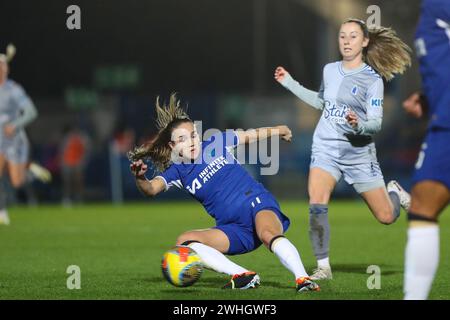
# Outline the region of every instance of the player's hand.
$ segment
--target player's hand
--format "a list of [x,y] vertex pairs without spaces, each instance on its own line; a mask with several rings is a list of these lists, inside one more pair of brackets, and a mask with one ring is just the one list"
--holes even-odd
[[412,116],[416,118],[421,118],[423,115],[423,107],[421,103],[420,92],[416,92],[412,94],[403,102],[403,107],[406,112],[407,113]]
[[275,69],[275,71],[274,76],[275,80],[279,82],[280,83],[284,80],[287,75],[289,75],[289,73],[282,67],[280,66]]
[[6,137],[10,138],[11,137],[15,134],[16,128],[14,125],[10,124],[6,124],[3,129],[4,131],[4,135],[5,133]]
[[291,142],[292,138],[292,133],[288,126],[284,125],[280,125],[282,126],[277,126],[277,128],[280,132],[280,136],[282,140],[289,142]]
[[146,164],[141,160],[139,160],[132,162],[130,165],[130,169],[133,175],[137,178],[143,178],[148,168],[148,165]]
[[356,129],[358,126],[358,118],[354,111],[351,110],[347,113],[346,118],[347,122],[351,125],[353,129]]

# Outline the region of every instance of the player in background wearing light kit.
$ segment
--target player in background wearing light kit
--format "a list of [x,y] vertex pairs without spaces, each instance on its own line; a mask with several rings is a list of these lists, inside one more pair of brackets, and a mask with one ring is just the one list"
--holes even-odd
[[389,81],[397,73],[402,73],[410,63],[409,47],[400,40],[391,29],[382,27],[369,30],[363,21],[356,19],[349,19],[341,25],[338,42],[342,60],[327,64],[323,70],[323,79],[319,92],[308,90],[295,81],[283,67],[278,67],[275,71],[275,79],[302,100],[323,113],[314,133],[308,184],[310,210],[310,227],[309,234],[318,265],[311,276],[311,280],[332,279],[331,267],[329,261],[329,245],[330,229],[328,219],[328,204],[332,191],[342,176],[362,197],[377,220],[384,224],[393,224],[400,214],[400,206],[407,208],[409,204],[409,196],[396,181],[391,181],[386,189],[383,176],[376,155],[376,150],[372,136],[381,129],[383,110],[383,95],[384,87],[382,77]]
[[[216,220],[216,227],[202,230],[187,231],[178,237],[176,244],[190,246],[200,257],[204,265],[209,269],[232,276],[231,281],[224,286],[225,289],[246,289],[256,287],[260,284],[259,276],[254,272],[236,264],[227,258],[224,254],[233,255],[246,253],[255,250],[262,243],[278,257],[283,265],[295,275],[296,291],[319,291],[319,286],[310,280],[305,270],[298,252],[291,242],[283,235],[291,222],[282,212],[276,200],[264,186],[253,179],[237,161],[230,150],[240,144],[249,143],[273,136],[277,136],[286,141],[291,141],[291,131],[285,126],[243,131],[235,131],[229,130],[213,135],[209,140],[201,142],[195,129],[194,124],[180,107],[175,95],[171,95],[169,106],[160,107],[158,100],[156,106],[159,132],[156,140],[136,148],[128,154],[132,162],[131,169],[136,178],[136,185],[142,193],[152,197],[163,191],[175,186],[186,191],[203,205],[207,212]],[[145,174],[147,166],[142,159],[150,159],[160,174],[150,180],[146,179]]]
[[405,256],[404,299],[409,300],[419,300],[427,299],[439,264],[439,234],[438,217],[448,204],[450,200],[450,55],[450,0],[426,0],[422,2],[420,18],[416,32],[416,49],[420,64],[424,97],[427,103],[416,93],[409,97],[404,103],[405,110],[412,115],[419,118],[428,113],[430,118],[427,134],[417,161],[411,193],[411,205],[408,213],[409,227]]
[[28,163],[29,146],[24,127],[36,118],[37,111],[34,105],[21,86],[8,78],[9,68],[9,63],[15,55],[15,47],[12,45],[8,45],[6,54],[0,54],[0,224],[9,224],[9,219],[6,208],[6,183],[4,174],[7,169],[13,187],[17,189],[23,185],[27,178],[27,169],[40,178],[45,179],[51,179],[47,170],[34,163]]

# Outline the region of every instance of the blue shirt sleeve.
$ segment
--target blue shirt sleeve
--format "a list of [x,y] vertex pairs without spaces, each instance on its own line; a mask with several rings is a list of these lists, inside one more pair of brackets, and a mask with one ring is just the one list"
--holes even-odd
[[183,187],[181,182],[181,178],[179,172],[174,164],[170,165],[165,171],[155,177],[155,178],[159,178],[163,180],[165,184],[165,189],[166,191],[172,187],[173,186],[175,186],[181,189]]
[[450,6],[448,2],[448,0],[428,0],[424,2],[422,10],[425,8],[426,10],[430,10],[430,11],[436,19],[440,19],[447,23],[448,25],[450,22]]

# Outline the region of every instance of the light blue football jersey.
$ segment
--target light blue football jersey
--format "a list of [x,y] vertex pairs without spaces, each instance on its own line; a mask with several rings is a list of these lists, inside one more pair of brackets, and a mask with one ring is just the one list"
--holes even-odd
[[4,125],[11,123],[16,125],[16,132],[14,137],[7,139],[10,140],[19,137],[25,136],[24,126],[36,117],[37,112],[31,100],[20,85],[11,80],[7,80],[4,84],[0,86],[0,142],[5,141],[6,137],[4,136],[3,129]]
[[362,135],[349,125],[345,117],[351,109],[356,113],[360,122],[364,123],[369,120],[381,120],[383,115],[383,101],[384,87],[382,78],[374,69],[365,63],[358,69],[348,71],[343,68],[342,61],[326,64],[323,70],[323,79],[318,95],[322,102],[322,114],[314,132],[312,152],[325,154],[345,164],[362,163],[376,160],[376,150],[370,133]]
[[[29,143],[24,128],[28,123],[35,119],[37,115],[37,111],[34,105],[21,86],[12,80],[8,80],[0,86],[0,153],[10,161],[14,163],[25,163],[28,161],[29,151]],[[11,136],[7,137],[4,133],[4,126],[7,124],[11,124],[15,126],[15,133]]]

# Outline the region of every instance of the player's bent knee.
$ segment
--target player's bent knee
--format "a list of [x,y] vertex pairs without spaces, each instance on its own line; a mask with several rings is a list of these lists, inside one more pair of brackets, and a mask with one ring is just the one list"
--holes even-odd
[[187,240],[180,244],[182,246],[188,246],[193,243],[201,243],[200,241],[194,240]]
[[389,225],[395,222],[395,218],[393,213],[392,210],[382,210],[384,211],[379,211],[376,217],[379,222],[385,225]]
[[178,237],[176,241],[176,245],[183,245],[183,243],[190,242],[190,243],[197,242],[202,242],[197,232],[185,232]]
[[379,218],[378,220],[381,224],[385,225],[389,225],[393,224],[394,220],[391,218]]
[[309,203],[312,204],[328,204],[330,198],[330,194],[327,192],[318,192],[310,191],[309,194]]
[[281,233],[278,231],[272,230],[268,228],[269,229],[263,230],[261,231],[259,237],[262,242],[270,249],[271,247],[272,241],[277,238],[284,236],[279,234]]

